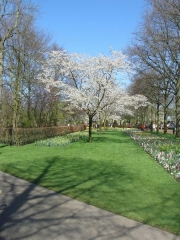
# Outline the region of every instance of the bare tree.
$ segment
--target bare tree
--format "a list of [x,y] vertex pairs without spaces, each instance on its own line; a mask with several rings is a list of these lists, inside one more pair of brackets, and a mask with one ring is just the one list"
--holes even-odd
[[2,88],[3,68],[4,57],[5,47],[5,42],[14,35],[16,30],[18,26],[20,13],[20,9],[22,2],[22,0],[16,0],[12,1],[8,0],[2,0],[0,4],[0,125],[2,125]]
[[[180,3],[178,0],[148,0],[150,8],[148,8],[143,17],[143,21],[140,28],[138,32],[135,33],[135,40],[133,46],[129,47],[129,53],[134,62],[137,64],[139,73],[143,74],[150,71],[150,74],[158,76],[155,87],[153,91],[155,92],[155,88],[159,85],[159,89],[164,95],[164,106],[166,110],[172,100],[174,96],[176,99],[176,105],[178,109],[178,107],[180,88],[178,69],[178,65],[177,56],[179,52],[180,47],[179,36],[179,31]],[[178,111],[176,111],[176,119],[177,125],[180,119],[178,117]],[[165,119],[166,117],[166,111],[165,113]],[[153,76],[152,79],[153,82]]]
[[[34,119],[32,113],[32,109],[33,89],[36,85],[37,80],[36,78],[41,66],[41,61],[43,60],[44,56],[43,52],[48,51],[48,45],[51,39],[50,35],[42,31],[36,29],[34,24],[35,16],[37,10],[35,6],[29,4],[26,9],[21,9],[21,14],[19,18],[19,22],[18,27],[16,30],[16,35],[13,36],[6,41],[6,51],[4,57],[5,64],[4,69],[4,85],[10,90],[13,97],[13,104],[12,108],[13,112],[13,117],[12,126],[15,127],[20,126],[22,122],[24,125],[29,126],[33,125]],[[23,10],[27,10],[24,13]]]

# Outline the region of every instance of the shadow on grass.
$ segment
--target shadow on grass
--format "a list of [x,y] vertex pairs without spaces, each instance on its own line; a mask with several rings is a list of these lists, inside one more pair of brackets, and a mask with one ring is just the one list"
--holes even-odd
[[[65,196],[66,195],[107,210],[128,216],[132,216],[132,212],[137,220],[138,213],[147,212],[151,212],[152,209],[157,209],[156,214],[148,214],[144,221],[148,224],[154,222],[158,219],[163,218],[164,210],[169,207],[172,200],[171,197],[179,204],[179,195],[174,192],[171,196],[167,196],[159,191],[161,202],[156,204],[147,204],[138,201],[136,205],[131,206],[131,202],[136,197],[128,193],[134,189],[134,193],[142,191],[133,184],[135,176],[129,172],[127,168],[119,167],[115,164],[111,163],[95,162],[91,159],[84,159],[79,157],[69,158],[56,156],[56,157],[40,160],[43,164],[40,168],[33,165],[27,165],[26,171],[22,173],[22,177],[27,180],[34,183],[32,184],[0,172],[1,189],[3,190],[2,201],[9,206],[0,213],[0,240],[31,239],[83,239],[118,239],[125,238],[135,240],[146,239],[147,229],[144,232],[141,224],[137,222],[130,222],[113,214],[76,201]],[[159,232],[154,229],[150,229],[151,239],[160,239],[175,240],[180,238],[169,234],[165,232]],[[22,172],[21,166],[12,163],[6,166],[6,170],[17,176]],[[179,224],[180,220],[180,215],[177,208],[177,213],[172,217],[178,220],[176,229],[180,228]],[[103,134],[100,138],[111,140],[108,134]],[[58,194],[47,189],[48,188],[64,195]],[[47,188],[39,188],[36,184],[46,187]],[[131,140],[126,136],[125,140]],[[169,225],[167,221],[167,231]],[[116,137],[118,133],[114,133]],[[115,141],[119,139],[111,139]]]
[[[161,215],[163,218],[163,210],[173,200],[168,197],[161,196],[161,204],[154,205],[140,204],[134,210],[130,204],[132,199],[121,199],[120,196],[125,194],[129,189],[125,187],[133,181],[134,176],[128,174],[127,170],[118,168],[114,165],[104,166],[102,164],[96,165],[92,164],[92,160],[88,159],[89,164],[85,163],[83,159],[76,158],[72,159],[61,158],[57,156],[51,159],[45,159],[46,165],[39,171],[34,167],[28,167],[28,171],[25,176],[27,180],[35,183],[31,184],[20,179],[15,178],[5,174],[0,174],[0,180],[5,193],[2,200],[9,206],[0,213],[0,224],[1,240],[30,239],[34,238],[47,239],[87,239],[87,231],[88,233],[88,239],[96,239],[107,236],[105,239],[119,239],[126,236],[131,239],[136,240],[140,240],[139,236],[134,233],[140,231],[143,226],[137,222],[124,224],[125,219],[119,219],[116,221],[117,216],[109,212],[105,212],[61,195],[55,193],[45,188],[41,188],[34,184],[44,185],[43,186],[93,205],[109,210],[114,210],[124,215],[128,215],[128,211],[137,215],[142,211],[151,211],[152,208],[157,208],[157,215],[153,215],[145,219],[145,223],[150,223]],[[121,207],[113,206],[114,198],[119,198],[119,206],[125,204],[125,201],[129,201],[129,208],[122,211]],[[180,239],[180,237],[169,235],[165,232],[160,232],[163,238],[170,240]],[[14,169],[14,173],[19,172],[20,168],[12,164],[7,167]],[[152,230],[152,239],[159,239],[153,233],[156,230]],[[180,215],[178,211],[174,218],[180,220]],[[33,179],[30,173],[36,173],[36,177]],[[172,197],[179,201],[175,193]],[[114,184],[117,180],[119,178],[118,185]]]
[[[111,163],[107,163],[104,165],[100,162],[95,162],[91,159],[84,160],[79,157],[75,157],[71,159],[61,157],[56,157],[49,159],[43,160],[46,166],[42,168],[36,168],[36,166],[31,166],[27,167],[27,171],[23,177],[22,173],[22,177],[28,181],[38,185],[41,185],[48,188],[64,194],[70,194],[76,198],[80,197],[86,193],[89,198],[93,197],[95,190],[104,184],[106,186],[105,191],[109,191],[113,187],[119,192],[123,191],[123,187],[122,189],[121,186],[122,185],[114,186],[114,182],[117,182],[117,180],[132,181],[134,177],[132,174],[127,178],[128,174],[125,169],[116,167],[116,164]],[[21,171],[21,167],[11,163],[6,165],[5,172],[8,171],[12,173],[17,177]]]
[[[9,146],[5,144],[0,144],[0,148],[4,148]],[[0,152],[1,155],[3,153],[1,152]]]
[[8,146],[9,145],[1,144],[0,143],[0,148],[3,148]]
[[[3,199],[8,206],[0,213],[0,224],[1,240],[30,239],[95,239],[102,237],[108,239],[116,239],[125,236],[133,236],[135,230],[142,227],[140,223],[136,222],[125,227],[123,222],[116,221],[116,216],[109,212],[104,212],[99,209],[93,207],[76,201],[72,199],[56,193],[45,188],[41,188],[35,185],[0,172],[0,178],[4,194]],[[68,166],[60,170],[53,170],[57,177],[57,178],[61,178],[62,181],[51,182],[52,178],[48,175],[56,161],[61,161],[58,157],[49,160],[47,165],[41,173],[34,179],[34,183],[41,184],[43,179],[47,178],[47,185],[52,188],[55,188],[62,184],[60,192],[64,192],[76,188],[81,185],[96,178],[99,179],[99,184],[103,184],[109,177],[107,171],[102,178],[101,174],[103,170],[102,168],[98,173],[75,182],[70,173],[64,174],[63,170],[68,171]],[[91,186],[88,190],[83,188],[75,195],[77,196],[85,192],[93,194],[93,188],[96,186]],[[78,170],[76,165],[76,171],[80,173],[83,167],[81,166]],[[64,187],[62,183],[66,181],[66,187]],[[63,171],[63,177],[60,176]],[[17,168],[17,166],[11,166]],[[132,239],[138,239],[133,237]]]

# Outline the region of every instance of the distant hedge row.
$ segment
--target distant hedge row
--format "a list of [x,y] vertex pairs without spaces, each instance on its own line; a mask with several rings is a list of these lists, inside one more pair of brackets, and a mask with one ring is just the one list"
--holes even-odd
[[9,145],[23,145],[34,142],[38,140],[40,140],[50,138],[57,136],[61,136],[69,133],[81,131],[85,130],[85,126],[83,125],[79,125],[77,126],[67,126],[51,127],[31,128],[1,128],[0,131],[0,143],[3,143]]

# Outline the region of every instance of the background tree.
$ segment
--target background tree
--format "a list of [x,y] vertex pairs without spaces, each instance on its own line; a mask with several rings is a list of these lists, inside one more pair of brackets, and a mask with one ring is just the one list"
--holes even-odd
[[[148,8],[143,17],[143,20],[140,29],[135,34],[135,41],[129,49],[129,53],[131,58],[138,67],[138,72],[142,75],[147,72],[152,73],[152,80],[154,75],[158,76],[155,86],[160,86],[159,90],[164,94],[165,100],[164,109],[167,109],[167,107],[172,101],[174,96],[176,100],[176,105],[178,109],[178,102],[179,98],[177,93],[179,92],[178,79],[178,66],[177,55],[179,52],[180,47],[179,36],[179,18],[180,14],[179,7],[180,4],[178,0],[148,0]],[[176,121],[178,124],[178,111],[176,111]]]
[[[36,7],[32,5],[28,5],[28,9],[24,13],[22,8],[20,14],[18,27],[16,30],[16,34],[7,40],[5,45],[6,49],[4,57],[4,73],[3,86],[7,88],[12,95],[13,103],[11,106],[13,112],[12,125],[14,127],[23,126],[30,127],[40,125],[48,125],[52,122],[57,124],[57,118],[55,119],[52,115],[56,113],[53,106],[52,108],[52,102],[55,103],[55,92],[53,98],[46,98],[42,97],[42,83],[37,81],[37,76],[39,72],[41,67],[41,63],[44,58],[43,52],[50,50],[49,44],[51,39],[50,35],[40,30],[36,29],[35,23],[35,19],[37,11]],[[41,101],[43,101],[44,106],[51,105],[49,108],[48,115],[46,115],[46,121],[45,118],[41,124],[39,120],[43,118],[38,118],[38,122],[36,122],[37,118],[37,108],[35,99],[38,99],[39,104],[41,105]],[[49,103],[44,102],[45,98]]]
[[13,111],[13,127],[17,127],[20,123],[19,121],[20,119],[22,103],[24,108],[26,103],[26,109],[27,121],[30,124],[32,116],[31,115],[31,101],[33,85],[35,85],[35,74],[37,74],[39,69],[38,64],[39,66],[38,60],[40,61],[42,58],[42,53],[40,54],[41,47],[40,42],[43,47],[43,41],[39,42],[39,46],[37,45],[39,39],[37,34],[32,34],[30,39],[29,33],[34,31],[30,31],[30,27],[25,24],[18,33],[15,38],[13,37],[7,41],[8,45],[8,50],[5,55],[5,72],[6,74],[4,84],[8,87],[12,94],[14,102],[12,107]]
[[4,62],[5,42],[14,35],[18,27],[20,13],[21,3],[22,5],[22,0],[13,1],[9,0],[2,0],[0,4],[0,125],[2,125],[2,82],[3,74],[4,66],[3,68]]

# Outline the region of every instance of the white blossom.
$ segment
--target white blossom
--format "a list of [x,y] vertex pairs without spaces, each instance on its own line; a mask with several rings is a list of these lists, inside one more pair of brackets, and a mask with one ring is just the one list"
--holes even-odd
[[147,101],[143,96],[129,96],[120,86],[121,82],[117,76],[125,75],[131,72],[131,63],[126,60],[126,56],[120,52],[111,50],[111,54],[108,57],[101,54],[97,57],[93,57],[81,54],[72,53],[67,55],[67,51],[60,51],[53,51],[49,53],[46,61],[44,62],[41,74],[39,75],[39,79],[46,84],[46,89],[49,90],[53,86],[58,87],[66,100],[68,101],[76,107],[85,111],[92,123],[92,118],[99,112],[101,112],[109,106],[119,112],[127,112],[126,106],[132,106],[137,107],[140,103],[143,104]]

